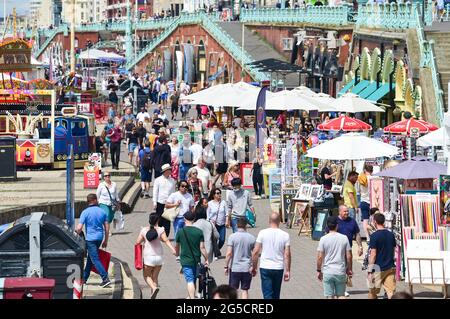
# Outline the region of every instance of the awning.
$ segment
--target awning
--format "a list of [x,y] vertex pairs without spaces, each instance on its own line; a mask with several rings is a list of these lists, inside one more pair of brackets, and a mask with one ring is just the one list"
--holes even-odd
[[[383,98],[384,96],[390,92],[390,87],[389,83],[385,83],[380,87],[373,93],[368,97],[367,96],[367,100],[376,102]],[[395,87],[395,84],[392,84],[392,89],[396,88]]]
[[370,82],[371,81],[365,80],[361,80],[360,82],[351,89],[351,92],[355,94],[359,94],[362,91],[369,86]]
[[339,97],[344,94],[354,85],[355,79],[353,79],[345,85],[338,94],[338,98]]
[[[377,82],[375,81],[376,82],[371,82],[370,85],[363,90],[358,94],[361,98],[366,98],[376,91],[377,89]],[[382,85],[380,84],[379,84],[380,86]]]
[[223,68],[217,72],[213,75],[209,76],[208,79],[209,81],[213,81],[217,79],[217,77],[219,77],[225,70],[225,68]]

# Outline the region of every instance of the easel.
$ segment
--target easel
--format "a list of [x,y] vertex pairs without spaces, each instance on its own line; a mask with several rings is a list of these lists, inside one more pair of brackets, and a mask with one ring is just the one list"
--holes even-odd
[[[310,219],[311,212],[311,208],[308,201],[296,199],[292,199],[291,210],[291,216],[292,216],[290,221],[289,228],[293,228],[294,222],[300,219],[300,224],[301,222],[300,228],[298,234],[299,237],[302,232],[303,229],[306,225],[305,233],[307,233],[311,231]],[[296,209],[297,203],[307,204],[304,211],[300,211],[300,216],[299,213]]]

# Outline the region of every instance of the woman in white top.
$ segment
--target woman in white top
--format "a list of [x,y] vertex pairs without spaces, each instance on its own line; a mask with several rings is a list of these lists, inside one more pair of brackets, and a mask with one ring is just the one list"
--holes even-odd
[[207,211],[207,218],[216,228],[219,234],[219,241],[218,246],[220,250],[225,243],[226,233],[226,225],[227,205],[226,201],[222,199],[222,191],[217,188],[213,188],[209,196],[209,199]]
[[143,273],[144,279],[151,289],[151,299],[155,298],[159,290],[158,281],[158,277],[163,264],[163,249],[161,241],[165,243],[175,256],[176,253],[174,248],[166,236],[164,227],[160,227],[156,226],[159,218],[157,214],[153,213],[149,217],[149,226],[142,229],[136,241],[136,244],[140,244],[144,243],[143,254],[143,260],[144,266]]
[[[120,201],[118,194],[117,189],[116,183],[111,181],[111,177],[110,172],[104,170],[103,174],[104,182],[99,184],[96,193],[98,199],[99,207],[103,209],[106,213],[108,217],[108,223],[114,222],[114,228],[116,222],[114,219],[114,211],[113,206],[114,202],[119,203]],[[119,207],[116,208],[119,209]]]
[[173,222],[174,232],[174,238],[176,238],[176,235],[179,229],[183,228],[185,224],[184,221],[184,214],[189,211],[192,211],[195,205],[194,199],[192,195],[188,191],[189,186],[187,181],[182,180],[178,184],[178,191],[171,194],[166,201],[165,208],[180,207],[178,215]]

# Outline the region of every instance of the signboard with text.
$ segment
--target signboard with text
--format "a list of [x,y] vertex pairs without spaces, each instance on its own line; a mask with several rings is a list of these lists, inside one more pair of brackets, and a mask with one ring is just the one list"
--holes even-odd
[[94,153],[89,156],[88,160],[89,161],[85,163],[84,168],[84,188],[86,189],[97,188],[99,184],[100,180],[100,176],[99,178],[101,167],[101,154],[99,153]]

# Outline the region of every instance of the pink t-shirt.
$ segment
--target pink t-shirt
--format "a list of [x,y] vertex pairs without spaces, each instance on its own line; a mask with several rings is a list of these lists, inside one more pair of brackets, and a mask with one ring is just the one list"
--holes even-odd
[[[155,230],[156,228],[158,234],[158,238],[157,238],[151,242],[149,242],[146,238],[146,234],[149,230],[149,227],[146,227],[141,230],[141,235],[145,238],[145,242],[143,250],[143,253],[144,263],[148,265],[149,260],[148,260],[150,257],[157,256],[163,256],[163,249],[162,244],[160,238],[161,238],[161,234],[165,231],[163,227],[156,227]],[[147,259],[147,263],[146,263],[146,259]]]

